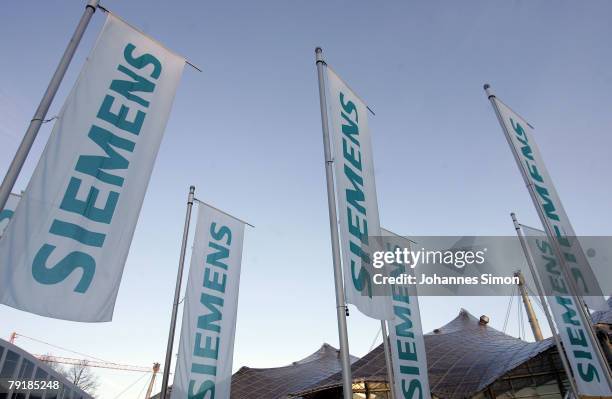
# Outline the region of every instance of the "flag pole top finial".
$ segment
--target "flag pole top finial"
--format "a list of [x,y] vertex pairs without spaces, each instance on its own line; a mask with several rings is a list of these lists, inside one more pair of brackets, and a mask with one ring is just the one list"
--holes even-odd
[[325,62],[322,55],[323,51],[322,48],[317,46],[315,49],[316,62],[317,64],[320,62],[324,64],[325,64]]
[[89,0],[86,5],[86,8],[89,7],[93,9],[95,13],[96,8],[99,6],[99,0]]
[[489,99],[490,98],[495,97],[495,96],[492,91],[491,88],[490,84],[486,83],[485,83],[483,87]]
[[490,88],[490,85],[487,83],[485,83],[483,87],[485,91],[486,90]]

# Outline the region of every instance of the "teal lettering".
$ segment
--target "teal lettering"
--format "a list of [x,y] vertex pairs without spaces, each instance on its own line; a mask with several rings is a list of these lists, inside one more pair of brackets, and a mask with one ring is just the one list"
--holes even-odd
[[549,256],[542,256],[542,259],[546,261],[546,263],[545,268],[548,273],[556,275],[560,275],[560,271],[557,267],[557,263],[556,258]]
[[208,399],[214,399],[215,391],[215,385],[213,381],[208,380],[202,383],[199,388],[197,392],[194,392],[195,384],[195,380],[190,380],[189,384],[188,393],[188,399],[205,399],[207,393],[209,393]]
[[578,371],[581,378],[585,381],[590,382],[596,379],[598,383],[599,381],[600,383],[600,377],[598,372],[594,365],[589,363],[586,367],[586,371],[584,368],[584,364],[580,363],[578,365]]
[[568,291],[564,281],[562,277],[558,276],[559,277],[549,276],[549,279],[554,292],[560,293],[563,294],[567,294]]
[[225,270],[229,267],[224,263],[220,262],[220,260],[225,259],[229,257],[229,249],[225,247],[219,245],[213,242],[209,242],[209,247],[215,249],[217,252],[212,252],[207,255],[206,260],[207,263],[215,266],[220,267]]
[[360,151],[356,151],[354,147],[350,146],[345,138],[342,139],[343,147],[343,155],[346,160],[348,160],[353,167],[358,170],[362,170],[362,159]]
[[96,247],[102,247],[106,236],[105,234],[90,231],[82,227],[72,223],[62,221],[55,219],[52,223],[49,233],[73,239],[85,245]]
[[14,213],[14,211],[7,209],[5,209],[0,212],[0,222],[4,221],[6,219],[10,220],[12,217]]
[[130,133],[137,135],[140,133],[146,115],[142,110],[137,110],[136,115],[133,121],[126,120],[129,111],[128,107],[122,104],[120,107],[118,115],[111,112],[111,108],[115,99],[116,98],[110,95],[106,95],[100,108],[97,115],[98,118],[104,120],[121,129]]
[[346,195],[348,203],[352,205],[360,214],[366,215],[366,210],[363,204],[362,204],[365,200],[365,196],[360,186],[363,186],[363,181],[362,177],[356,174],[348,165],[344,165],[344,171],[346,176],[351,183],[354,189],[348,188],[346,190]]
[[342,118],[349,124],[342,123],[342,133],[351,140],[352,143],[358,147],[360,146],[359,140],[356,138],[359,134],[359,129],[356,123],[349,119],[349,118],[345,113],[341,113]]
[[[573,345],[588,347],[588,344],[583,330],[582,329],[574,330],[570,328],[567,328],[566,330],[568,334],[570,342]],[[576,335],[574,333],[575,331]]]
[[402,365],[400,365],[400,373],[402,374],[415,375],[419,375],[420,373],[418,367]]
[[159,60],[154,56],[150,54],[146,53],[138,57],[133,57],[133,52],[135,49],[135,45],[131,43],[126,45],[124,52],[124,57],[127,62],[132,66],[140,70],[144,68],[149,65],[153,65],[153,70],[149,76],[157,80],[159,78],[162,70],[162,66]]
[[543,182],[543,178],[539,172],[536,164],[528,163],[530,162],[525,161],[526,165],[531,177],[538,182]]
[[94,207],[100,191],[95,187],[91,185],[87,198],[83,201],[76,198],[82,182],[82,180],[72,176],[60,205],[60,209],[78,214],[83,216],[90,220],[106,224],[110,224],[120,194],[111,190],[108,194],[106,203],[103,209]]
[[370,274],[368,272],[365,267],[360,267],[359,273],[356,276],[356,264],[354,260],[351,260],[351,275],[353,284],[356,290],[363,292],[367,287],[367,293],[370,298],[372,297],[372,291]]
[[[366,218],[362,220],[363,224],[360,223],[359,217],[353,217],[353,213],[351,208],[347,206],[348,229],[350,234],[358,238],[362,244],[366,245],[369,243],[368,232],[368,226]],[[363,226],[363,230],[362,232],[361,226]]]
[[556,296],[555,298],[556,302],[564,307],[565,311],[562,316],[564,322],[568,324],[576,325],[580,325],[579,321],[574,319],[577,314],[575,310],[570,307],[574,305],[571,299],[566,297]]
[[[225,292],[226,284],[226,274],[221,274],[217,272],[213,272],[210,268],[205,268],[204,272],[203,285],[205,287],[223,293]],[[221,276],[221,281],[218,280]]]
[[81,293],[85,293],[89,287],[94,277],[96,266],[95,260],[89,255],[82,252],[75,251],[70,253],[61,260],[55,266],[49,267],[46,266],[47,260],[56,247],[49,244],[44,244],[35,255],[32,266],[32,274],[34,279],[41,284],[50,285],[59,283],[63,281],[77,269],[82,269],[82,274],[80,279],[74,289],[75,292]]
[[523,127],[519,123],[515,123],[515,122],[511,117],[510,119],[511,124],[517,136],[517,139],[524,145],[521,149],[523,156],[530,160],[534,161],[533,157],[532,150],[528,143],[527,137]]
[[199,329],[207,330],[209,331],[220,332],[220,325],[214,324],[222,319],[222,314],[218,307],[223,307],[224,302],[223,298],[218,297],[203,293],[202,292],[200,300],[201,304],[205,306],[212,313],[205,315],[199,316],[197,325]]
[[422,387],[421,382],[417,379],[410,380],[408,387],[406,387],[407,380],[402,379],[401,386],[402,384],[402,391],[404,399],[423,399],[423,391]]
[[402,303],[409,304],[410,302],[410,296],[409,296],[407,287],[395,284],[394,283],[391,287],[392,297],[393,301],[400,302],[404,302]]
[[409,361],[417,361],[416,347],[416,343],[412,341],[413,342],[406,341],[402,342],[401,340],[397,340],[398,353],[399,359]]
[[75,169],[80,172],[94,177],[99,180],[117,186],[122,186],[124,181],[123,177],[110,174],[102,170],[107,170],[128,169],[129,161],[115,151],[112,147],[120,148],[130,152],[134,151],[135,143],[115,135],[109,131],[93,124],[88,136],[99,146],[103,149],[107,156],[103,156],[81,155],[78,160]]
[[110,89],[120,94],[129,100],[137,103],[145,107],[149,107],[149,101],[148,101],[133,93],[135,92],[152,93],[155,88],[155,84],[143,77],[138,75],[122,65],[119,65],[117,69],[132,79],[132,81],[114,79],[111,83]]
[[210,229],[210,233],[213,238],[218,241],[224,240],[222,239],[227,236],[226,243],[227,245],[231,245],[232,238],[232,234],[231,230],[227,226],[223,226],[216,230],[217,225],[214,221],[211,225]]
[[209,375],[216,375],[216,366],[200,364],[198,363],[192,363],[191,370],[192,373],[204,374]]
[[542,200],[543,200],[542,205],[548,218],[554,220],[559,221],[559,216],[553,212],[557,211],[556,210],[555,206],[549,196],[550,194],[546,188],[538,185],[534,185],[537,192]]
[[[411,320],[411,311],[409,308],[400,306],[394,306],[393,308],[397,321],[401,320],[401,322],[397,323],[395,328],[397,337],[403,337],[414,338],[413,328],[413,324]],[[398,343],[400,342],[398,339]]]
[[349,244],[349,248],[351,253],[359,257],[360,258],[362,263],[366,263],[368,264],[370,263],[370,259],[369,254],[363,251],[362,247],[358,245],[352,241],[350,241]]
[[205,345],[203,348],[201,345],[202,338],[202,334],[198,332],[195,337],[195,343],[193,353],[194,356],[209,358],[214,359],[218,359],[219,341],[219,337],[215,337],[216,347],[212,347],[212,339],[209,335],[205,337]]
[[573,350],[573,353],[576,358],[581,359],[592,359],[592,355],[590,352],[577,350]]
[[537,240],[536,238],[536,244],[539,250],[543,253],[548,253],[552,255],[553,254],[551,245],[546,241]]
[[357,109],[355,105],[352,101],[349,101],[345,103],[344,98],[344,93],[340,92],[339,97],[341,105],[344,111],[349,115],[354,112],[355,112],[355,121],[358,122],[358,114]]

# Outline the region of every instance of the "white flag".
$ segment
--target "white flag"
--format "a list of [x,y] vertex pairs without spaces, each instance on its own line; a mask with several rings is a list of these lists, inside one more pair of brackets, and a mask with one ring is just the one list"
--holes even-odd
[[380,245],[369,238],[380,236],[380,227],[370,134],[368,126],[368,112],[366,104],[328,67],[330,130],[332,137],[336,189],[344,282],[347,302],[355,305],[363,313],[370,317],[378,319],[391,319],[391,315],[386,296],[375,292],[370,264],[373,252],[380,250]]
[[544,163],[535,141],[532,127],[520,116],[495,97],[493,98],[499,109],[500,115],[508,135],[509,144],[513,147],[517,163],[527,177],[525,183],[534,187],[537,198],[534,198],[534,205],[541,210],[541,221],[543,225],[549,224],[555,232],[553,237],[549,236],[549,240],[558,242],[563,254],[570,273],[574,278],[579,295],[583,295],[586,303],[593,308],[598,309],[607,307],[600,288],[570,222]]
[[2,237],[4,232],[13,216],[19,202],[22,196],[15,194],[11,193],[4,208],[0,213],[0,237]]
[[200,203],[190,268],[186,290],[178,356],[172,392],[172,399],[200,398],[230,399],[230,394],[234,341],[236,322],[244,230],[244,223],[213,208]]
[[522,225],[523,230],[538,273],[547,295],[547,300],[554,318],[566,354],[574,375],[579,393],[586,396],[597,397],[611,397],[612,393],[606,379],[607,368],[599,363],[596,350],[588,338],[587,331],[591,326],[585,325],[577,314],[579,304],[573,296],[567,294],[565,279],[561,274],[553,251],[544,231]]
[[[394,284],[388,302],[391,307],[394,316],[389,322],[389,340],[392,357],[394,380],[394,388],[395,398],[410,398],[431,399],[428,377],[427,361],[416,286],[408,284],[404,285]],[[383,238],[386,251],[394,251],[398,249],[410,249],[410,241],[389,231],[382,229]],[[393,270],[388,274],[392,277],[414,274],[414,270],[404,264],[388,264]]]
[[47,144],[4,239],[0,241],[0,297],[3,304],[44,316],[77,321],[98,322],[111,320],[124,266],[153,166],[184,65],[184,60],[109,13],[101,33],[59,115]]

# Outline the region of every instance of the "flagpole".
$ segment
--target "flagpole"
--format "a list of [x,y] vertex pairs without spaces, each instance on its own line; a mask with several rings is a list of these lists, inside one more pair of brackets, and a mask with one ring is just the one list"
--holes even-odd
[[383,345],[385,357],[387,374],[389,383],[390,391],[390,399],[395,399],[395,394],[394,390],[395,388],[391,354],[390,349],[387,325],[385,320],[381,320],[381,325],[383,340]]
[[343,387],[343,395],[344,399],[352,399],[352,387],[351,366],[348,341],[347,324],[346,318],[347,308],[345,301],[339,242],[339,235],[337,222],[336,201],[334,189],[334,179],[332,166],[333,162],[331,154],[331,147],[329,134],[328,121],[324,75],[324,68],[326,64],[323,58],[321,48],[317,47],[315,51],[318,79],[324,150],[324,156],[326,176],[329,219],[331,234],[336,304],[339,338],[340,354],[342,367]]
[[53,99],[56,94],[67,69],[73,57],[85,31],[98,5],[99,0],[88,0],[83,14],[54,73],[48,86],[39,104],[5,176],[0,188],[0,211],[3,210],[20,172],[48,111]]
[[533,202],[539,217],[545,229],[546,233],[567,285],[570,294],[575,301],[577,314],[585,328],[588,339],[593,348],[599,364],[606,375],[604,377],[609,387],[612,387],[612,378],[609,366],[607,361],[603,355],[592,325],[582,303],[577,290],[573,276],[570,273],[555,233],[538,200],[538,194],[536,193],[534,185],[530,182],[528,173],[522,163],[516,149],[512,143],[511,135],[507,128],[500,111],[496,102],[496,96],[492,92],[489,84],[485,84],[484,89],[492,105],[512,152]]
[[190,186],[188,197],[186,214],[178,268],[171,318],[163,374],[161,391],[160,395],[161,399],[166,399],[166,395],[172,358],[172,354],[176,325],[177,316],[180,297],[181,287],[184,265],[191,215],[194,199],[195,186]]
[[525,257],[526,261],[535,284],[538,295],[554,340],[561,361],[569,382],[571,391],[575,398],[578,398],[578,392],[574,378],[571,369],[555,327],[550,311],[545,300],[544,291],[538,274],[535,269],[533,257],[529,248],[526,242],[525,237],[520,225],[517,220],[515,213],[510,213],[511,217]]

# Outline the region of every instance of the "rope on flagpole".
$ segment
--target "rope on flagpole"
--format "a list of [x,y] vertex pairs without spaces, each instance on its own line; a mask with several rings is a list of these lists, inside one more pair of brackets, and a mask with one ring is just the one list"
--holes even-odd
[[382,330],[382,325],[378,330],[376,335],[372,343],[368,352],[371,352],[375,346],[379,336],[381,334]]
[[[111,14],[120,19],[125,23],[142,34],[148,37],[159,44],[163,47],[167,49],[167,47],[166,47],[158,41],[152,38],[148,35],[139,29],[124,20],[116,14],[110,11],[110,10],[103,6],[98,3],[97,8],[104,12],[108,14]],[[196,70],[200,72],[204,71],[199,67],[187,59],[183,57],[186,64],[190,66]],[[173,52],[172,50],[168,49],[169,51]]]
[[255,226],[243,220],[224,211],[210,204],[200,200],[194,197],[194,201],[200,204],[207,206],[236,220],[244,224],[253,228],[255,228]]

